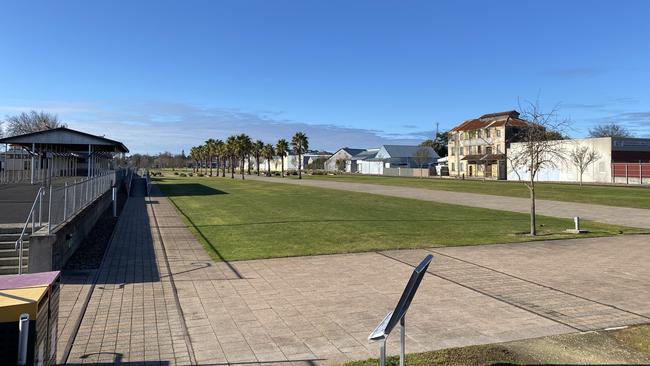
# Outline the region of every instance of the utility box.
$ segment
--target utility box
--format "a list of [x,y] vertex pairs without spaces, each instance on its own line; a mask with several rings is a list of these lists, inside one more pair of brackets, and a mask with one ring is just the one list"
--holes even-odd
[[[3,365],[54,365],[56,361],[56,351],[58,324],[58,313],[60,282],[60,275],[59,271],[29,274],[0,276],[0,359]],[[21,329],[25,334],[21,335]],[[23,320],[21,325],[21,316]]]

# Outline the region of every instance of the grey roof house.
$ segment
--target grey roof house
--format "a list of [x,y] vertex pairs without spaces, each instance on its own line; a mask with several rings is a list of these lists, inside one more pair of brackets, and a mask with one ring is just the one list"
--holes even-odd
[[[366,151],[365,149],[359,149],[344,147],[335,152],[325,163],[325,167],[324,167],[326,171],[344,171],[349,173],[354,172],[351,159],[356,155]],[[345,165],[344,167],[336,165],[338,161],[345,161]]]

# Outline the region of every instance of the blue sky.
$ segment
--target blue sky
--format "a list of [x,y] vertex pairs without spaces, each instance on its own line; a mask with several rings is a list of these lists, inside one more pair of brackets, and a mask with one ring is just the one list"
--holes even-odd
[[36,108],[55,113],[72,127],[122,140],[135,152],[181,151],[210,137],[223,138],[240,131],[270,143],[304,129],[311,138],[312,147],[334,150],[340,146],[370,147],[385,143],[412,143],[431,136],[437,121],[442,131],[481,114],[518,108],[518,101],[540,98],[543,108],[561,104],[560,116],[573,120],[572,137],[584,136],[592,125],[605,121],[619,122],[640,136],[650,137],[650,2],[642,1],[237,1],[1,1],[0,7],[0,116]]

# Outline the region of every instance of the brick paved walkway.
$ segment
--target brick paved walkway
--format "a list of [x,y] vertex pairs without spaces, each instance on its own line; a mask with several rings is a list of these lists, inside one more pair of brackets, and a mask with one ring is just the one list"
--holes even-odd
[[[401,187],[393,186],[308,179],[303,180],[262,177],[251,175],[249,179],[261,180],[269,182],[299,185],[384,195],[484,208],[525,213],[530,213],[530,201],[526,198],[521,198],[478,194],[472,193],[435,190],[420,188]],[[641,228],[650,228],[650,209],[629,208],[569,202],[565,202],[537,199],[536,204],[537,213],[541,215],[565,218],[581,217],[582,219],[617,225]]]
[[[474,344],[498,342],[623,325],[650,322],[650,300],[648,236],[635,236],[422,250],[408,250],[232,262],[213,262],[165,197],[131,197],[120,219],[96,288],[72,350],[70,363],[111,362],[116,361],[155,364],[328,364],[377,356],[377,345],[367,343],[367,336],[382,317],[394,306],[414,263],[428,253],[434,253],[434,260],[414,301],[407,320],[407,352],[413,352]],[[398,350],[398,337],[391,337],[388,352],[394,355]]]
[[164,254],[159,240],[155,240],[151,232],[156,230],[150,224],[144,199],[143,179],[134,182],[134,192],[125,205],[115,230],[113,241],[107,251],[105,261],[100,269],[99,279],[73,345],[67,364],[130,362],[156,364],[162,361],[168,364],[190,364],[190,350],[184,336],[183,319],[176,305],[169,273],[164,264]]

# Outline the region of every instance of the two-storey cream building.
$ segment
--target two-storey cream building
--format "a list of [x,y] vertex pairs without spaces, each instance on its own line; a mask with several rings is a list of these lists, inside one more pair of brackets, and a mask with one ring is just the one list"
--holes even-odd
[[477,177],[507,180],[507,158],[506,154],[509,143],[515,139],[518,131],[530,123],[519,118],[517,110],[497,113],[486,114],[476,119],[468,120],[449,131],[448,151],[449,155],[448,159],[449,175],[459,177]]

